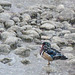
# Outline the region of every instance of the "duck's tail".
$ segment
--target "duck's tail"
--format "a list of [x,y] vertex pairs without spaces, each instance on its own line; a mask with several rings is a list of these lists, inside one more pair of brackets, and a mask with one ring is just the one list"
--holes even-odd
[[63,55],[62,55],[60,59],[63,60],[69,59],[65,56]]

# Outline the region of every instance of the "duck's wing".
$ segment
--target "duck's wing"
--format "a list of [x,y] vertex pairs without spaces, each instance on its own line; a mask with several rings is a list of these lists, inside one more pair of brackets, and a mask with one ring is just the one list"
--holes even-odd
[[52,50],[57,53],[62,53],[57,50],[53,48],[49,49]]

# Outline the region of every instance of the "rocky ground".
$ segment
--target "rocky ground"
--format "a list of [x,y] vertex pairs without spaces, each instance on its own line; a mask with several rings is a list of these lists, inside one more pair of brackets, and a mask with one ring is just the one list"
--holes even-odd
[[[67,0],[63,1],[58,0],[53,2],[50,0],[51,1],[47,2],[50,4],[37,4],[32,6],[26,7],[24,9],[24,5],[23,5],[20,3],[16,4],[16,6],[12,6],[15,5],[10,1],[0,1],[0,75],[75,75],[75,9],[74,0],[68,1]],[[50,67],[46,66],[47,62],[47,61],[40,57],[39,52],[40,51],[42,42],[46,41],[50,42],[52,47],[60,51],[67,57],[68,57],[68,60],[63,61],[59,60],[51,62],[51,66]],[[52,4],[51,5],[49,2],[52,2]],[[71,6],[70,4],[71,1]],[[67,2],[67,6],[66,4]]]

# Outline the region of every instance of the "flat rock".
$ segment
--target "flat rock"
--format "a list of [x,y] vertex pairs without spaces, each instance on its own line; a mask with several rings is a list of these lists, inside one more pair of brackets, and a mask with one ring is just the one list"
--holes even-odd
[[44,24],[39,27],[42,29],[46,29],[50,30],[51,29],[55,29],[55,26],[51,24],[47,23]]

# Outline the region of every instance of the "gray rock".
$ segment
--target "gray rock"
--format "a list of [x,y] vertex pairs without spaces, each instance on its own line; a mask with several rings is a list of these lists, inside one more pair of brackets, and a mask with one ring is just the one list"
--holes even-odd
[[11,32],[6,31],[2,33],[1,32],[1,36],[2,40],[4,40],[11,36],[12,38],[12,36],[16,36],[15,32],[11,31]]
[[0,13],[4,12],[4,10],[0,4]]
[[50,30],[51,29],[55,29],[55,26],[49,23],[46,23],[40,26],[41,29],[45,29]]
[[4,42],[6,44],[10,45],[11,48],[14,49],[18,47],[18,45],[19,47],[21,43],[21,39],[13,36],[9,36]]
[[15,49],[15,54],[19,55],[23,57],[29,57],[30,53],[30,49],[23,47],[17,47],[19,48]]
[[69,39],[75,40],[75,33],[69,33],[71,34],[66,34],[65,33],[64,38]]
[[71,27],[69,29],[71,33],[75,33],[75,28]]
[[3,12],[4,13],[0,13],[0,22],[4,22],[10,19],[11,17],[11,13]]
[[41,36],[41,40],[51,40],[49,39],[53,36]]
[[5,44],[0,44],[0,54],[8,54],[10,51],[10,46]]
[[27,21],[31,19],[30,15],[25,13],[25,14],[22,15],[23,21]]
[[73,48],[71,47],[64,47],[64,48],[60,50],[64,51],[67,51],[68,52],[73,50]]
[[5,23],[5,27],[8,28],[14,25],[14,21],[12,20],[7,20]]
[[75,56],[71,53],[65,53],[64,55],[69,59],[73,59],[74,57]]
[[70,9],[66,9],[60,13],[58,17],[60,21],[64,21],[71,20],[73,19],[74,11]]
[[30,64],[30,60],[26,59],[24,59],[20,62],[25,65],[26,65]]
[[4,24],[2,23],[0,23],[0,28],[4,28]]
[[5,1],[0,1],[0,5],[3,6],[10,6],[11,8],[11,2]]
[[11,19],[15,22],[20,22],[20,21],[19,17],[14,17]]
[[61,38],[57,36],[54,36],[52,39],[52,41],[58,44],[58,45],[62,44],[61,45],[67,44],[67,40],[65,38]]
[[63,4],[59,4],[56,9],[56,11],[60,12],[64,10],[65,8]]
[[57,50],[60,50],[60,47],[55,43],[53,43],[52,45],[51,43],[51,47]]
[[39,35],[36,31],[31,29],[32,30],[26,30],[24,33],[24,34],[29,35],[29,36],[38,38],[39,36]]
[[12,59],[7,58],[3,58],[5,59],[0,60],[1,63],[6,64],[12,61]]

